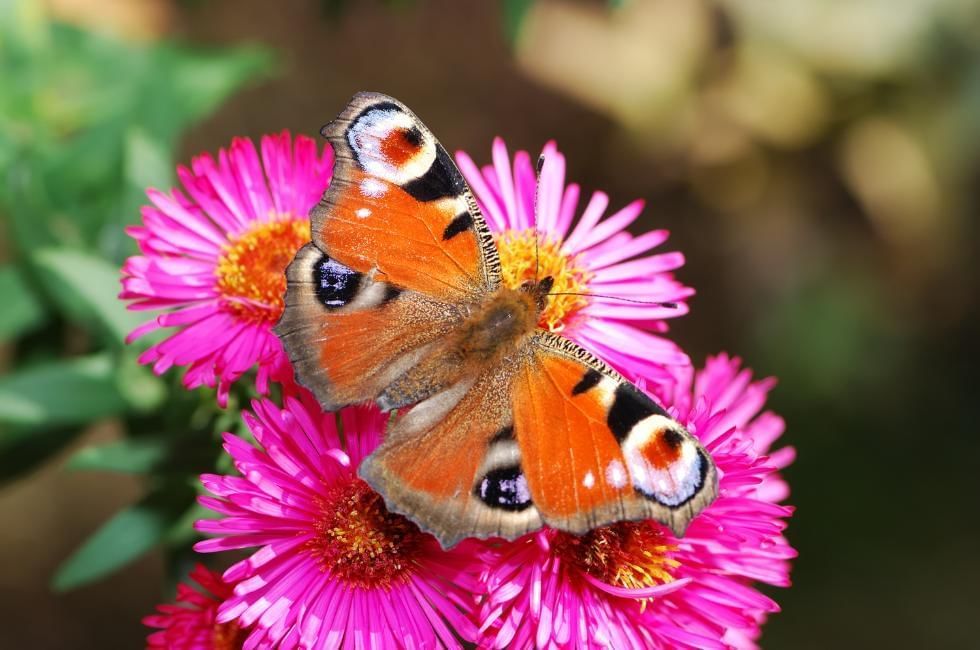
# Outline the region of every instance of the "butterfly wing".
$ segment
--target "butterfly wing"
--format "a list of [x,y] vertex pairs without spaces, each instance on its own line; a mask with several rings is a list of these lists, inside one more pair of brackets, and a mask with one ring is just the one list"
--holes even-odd
[[467,184],[446,151],[414,113],[394,98],[375,93],[358,93],[339,117],[321,130],[335,151],[334,175],[324,197],[311,213],[312,237],[317,247],[345,266],[364,273],[374,268],[385,282],[449,302],[477,298],[499,285],[499,257],[491,234]]
[[458,308],[378,280],[375,272],[360,273],[337,262],[311,243],[301,249],[287,270],[288,287],[285,299],[285,311],[275,330],[284,345],[300,383],[312,390],[324,408],[334,410],[346,405],[374,399],[401,374],[416,364],[431,351],[435,342],[449,334],[463,317]]
[[312,244],[301,249],[289,268],[285,311],[276,329],[303,385],[313,390],[323,407],[333,410],[348,404],[375,399],[388,384],[431,352],[431,346],[461,320],[466,304],[478,302],[500,283],[499,260],[492,236],[463,177],[438,141],[413,113],[397,100],[375,93],[360,93],[322,132],[334,148],[335,160],[331,184],[311,215]]
[[393,421],[381,446],[360,465],[359,474],[384,497],[389,509],[409,516],[423,529],[432,533],[446,549],[466,537],[501,537],[513,539],[542,525],[541,518],[531,502],[520,469],[520,455],[515,438],[509,396],[516,365],[500,363],[473,380],[463,381],[417,405]]
[[554,527],[577,533],[620,520],[656,519],[681,536],[691,520],[713,500],[717,493],[717,472],[707,452],[686,429],[646,395],[584,349],[561,336],[541,331],[534,335],[525,361],[512,384],[513,420],[526,483],[532,499],[544,522]]
[[653,518],[681,535],[693,517],[713,500],[717,491],[717,474],[710,457],[690,433],[647,396],[581,347],[559,336],[540,331],[515,352],[473,382],[462,382],[421,403],[394,423],[384,443],[361,466],[361,475],[384,497],[390,509],[407,515],[447,547],[466,537],[513,539],[544,524],[579,534],[615,521]]

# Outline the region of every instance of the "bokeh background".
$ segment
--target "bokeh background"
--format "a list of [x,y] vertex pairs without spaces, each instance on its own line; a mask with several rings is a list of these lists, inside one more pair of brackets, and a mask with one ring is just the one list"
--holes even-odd
[[[760,375],[780,377],[770,405],[789,421],[785,441],[799,448],[799,460],[787,470],[797,511],[787,535],[800,552],[792,588],[773,593],[784,609],[767,626],[761,642],[769,648],[976,647],[980,609],[980,438],[978,434],[978,218],[980,214],[980,2],[976,0],[600,0],[410,1],[0,0],[0,558],[0,646],[12,648],[136,648],[146,635],[138,620],[169,593],[173,573],[187,567],[193,487],[182,476],[215,460],[209,432],[234,425],[207,411],[208,395],[182,395],[171,380],[141,371],[119,341],[136,320],[115,302],[118,263],[133,250],[121,227],[137,220],[145,186],[170,187],[175,163],[226,145],[232,137],[282,130],[314,135],[357,90],[386,91],[414,108],[446,146],[487,162],[493,136],[534,152],[553,137],[568,158],[569,176],[587,190],[604,189],[618,206],[642,196],[648,207],[635,230],[667,227],[688,261],[678,276],[697,289],[690,316],[674,321],[671,332],[697,363],[721,349],[738,354]],[[176,456],[184,473],[167,471]]]

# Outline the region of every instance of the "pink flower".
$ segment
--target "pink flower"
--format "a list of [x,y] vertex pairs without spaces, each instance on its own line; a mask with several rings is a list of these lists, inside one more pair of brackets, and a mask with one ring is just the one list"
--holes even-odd
[[123,267],[121,299],[133,301],[128,308],[164,312],[131,333],[128,342],[160,328],[177,329],[141,355],[140,363],[152,363],[158,375],[175,365],[188,367],[183,382],[189,389],[204,385],[218,388],[218,403],[225,406],[230,385],[252,368],[258,366],[257,387],[265,393],[269,378],[281,380],[292,375],[281,345],[271,330],[283,311],[284,271],[298,249],[310,239],[308,211],[320,198],[331,178],[333,157],[330,148],[319,151],[313,139],[284,133],[262,137],[260,154],[250,139],[236,138],[229,149],[219,151],[217,162],[208,153],[194,158],[190,169],[181,166],[176,170],[183,186],[166,193],[153,189],[147,191],[152,204],[142,209],[143,225],[126,229],[137,242],[143,254],[129,258]]
[[699,372],[679,370],[677,388],[667,406],[701,440],[719,469],[719,497],[692,522],[683,538],[675,538],[668,529],[653,522],[618,523],[577,538],[554,530],[544,530],[503,546],[488,558],[493,565],[486,577],[486,597],[481,612],[483,643],[497,647],[652,648],[704,648],[753,647],[767,614],[778,611],[778,605],[753,586],[758,582],[779,586],[789,586],[789,560],[797,554],[781,534],[793,509],[779,504],[789,493],[778,472],[793,461],[794,450],[785,447],[770,454],[770,447],[785,429],[782,419],[769,412],[760,413],[773,380],[752,382],[750,370],[740,370],[740,360],[718,355]]
[[236,650],[241,648],[247,633],[234,622],[218,623],[216,617],[220,603],[232,595],[232,586],[222,581],[220,575],[199,564],[190,573],[189,578],[200,586],[202,591],[183,583],[178,585],[176,603],[159,605],[156,613],[143,618],[144,625],[158,629],[147,637],[147,649],[186,650]]
[[254,628],[245,647],[281,644],[283,648],[369,647],[380,648],[411,647],[417,648],[454,647],[477,636],[472,618],[481,564],[480,545],[466,542],[447,552],[406,518],[387,512],[381,498],[356,476],[356,467],[379,443],[386,417],[376,410],[357,407],[342,410],[339,414],[323,413],[309,393],[287,398],[283,411],[268,400],[253,402],[254,414],[246,412],[243,417],[260,448],[228,433],[224,445],[242,476],[202,475],[202,482],[216,497],[201,497],[201,504],[223,515],[223,519],[198,521],[197,529],[218,536],[195,546],[201,553],[260,546],[252,555],[229,568],[223,578],[237,584],[233,595],[221,606],[217,620]]
[[[544,162],[538,182],[529,154],[519,150],[511,161],[505,145],[498,137],[492,147],[493,165],[480,169],[466,153],[458,152],[455,158],[472,189],[492,231],[496,233],[506,285],[518,286],[525,280],[551,275],[555,280],[553,295],[539,325],[561,333],[587,348],[632,379],[644,377],[659,384],[673,382],[667,367],[690,364],[687,355],[675,344],[659,335],[667,331],[666,319],[682,316],[688,311],[684,300],[695,292],[674,279],[671,272],[685,263],[681,252],[649,253],[668,239],[667,230],[651,231],[635,237],[625,230],[642,212],[644,202],[637,200],[604,218],[609,199],[604,192],[595,192],[576,221],[580,190],[578,184],[565,185],[565,158],[551,141],[543,149]],[[675,306],[637,303],[675,303]]]

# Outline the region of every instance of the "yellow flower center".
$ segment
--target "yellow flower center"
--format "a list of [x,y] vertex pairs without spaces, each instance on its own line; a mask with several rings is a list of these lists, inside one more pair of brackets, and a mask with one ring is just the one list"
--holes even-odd
[[362,480],[356,479],[348,483],[337,486],[322,499],[320,505],[322,514],[315,526],[316,536],[305,547],[316,559],[322,570],[328,570],[335,576],[355,586],[365,588],[387,587],[397,581],[407,579],[407,574],[414,566],[416,557],[424,538],[417,526],[403,516],[391,513],[387,510],[381,497]]
[[621,522],[596,529],[582,536],[577,536],[567,533],[560,533],[553,539],[553,548],[562,559],[582,571],[608,584],[631,589],[650,587],[673,581],[670,570],[677,568],[680,564],[669,555],[677,548],[667,544],[663,532],[652,521]]
[[541,315],[538,326],[558,333],[573,322],[575,314],[589,303],[584,295],[568,295],[587,293],[588,283],[594,275],[585,270],[578,256],[569,256],[561,251],[562,242],[544,238],[532,228],[521,232],[507,231],[497,236],[496,241],[500,257],[504,285],[515,290],[527,281],[533,281],[550,276],[554,282],[547,304]]
[[285,215],[269,221],[258,222],[226,246],[216,268],[217,288],[228,308],[242,318],[251,322],[275,324],[284,310],[283,298],[286,288],[285,269],[298,250],[310,240],[309,221],[289,218]]

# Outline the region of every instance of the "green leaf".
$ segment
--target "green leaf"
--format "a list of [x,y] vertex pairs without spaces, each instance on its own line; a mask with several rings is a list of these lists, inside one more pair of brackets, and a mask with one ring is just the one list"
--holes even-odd
[[516,42],[519,36],[521,28],[535,0],[503,0],[503,20],[505,33],[512,44]]
[[[112,358],[105,353],[86,357],[40,364],[0,377],[0,422],[17,427],[46,427],[80,424],[122,412],[127,408],[127,402],[118,389]],[[0,444],[7,443],[9,438],[30,435],[30,430],[4,431],[0,438]]]
[[90,583],[125,566],[150,550],[165,538],[168,532],[186,511],[194,497],[194,491],[185,485],[168,484],[153,492],[136,504],[119,512],[103,525],[60,566],[51,584],[55,590],[62,592]]
[[272,69],[269,51],[252,47],[199,50],[164,41],[148,44],[134,43],[48,20],[38,2],[31,0],[0,1],[0,153],[0,210],[10,222],[9,233],[22,255],[47,245],[100,250],[117,263],[134,248],[132,241],[122,233],[122,225],[137,221],[145,185],[166,186],[173,182],[173,152],[182,131],[211,112],[246,81]]
[[25,281],[21,273],[13,267],[1,267],[0,272],[0,335],[0,341],[11,339],[38,326],[44,319],[44,312],[34,293]]
[[170,140],[152,133],[144,128],[134,126],[127,130],[124,141],[122,190],[115,211],[118,216],[114,221],[106,218],[99,240],[99,248],[109,259],[121,259],[136,252],[136,245],[126,233],[123,227],[139,222],[141,206],[147,203],[146,189],[151,188],[164,189],[174,186],[175,178],[172,145]]
[[168,436],[145,436],[138,438],[129,438],[98,446],[91,446],[83,448],[70,458],[66,465],[67,469],[87,471],[102,471],[135,474],[150,473],[162,465],[169,459],[173,446],[173,439]]
[[103,259],[82,251],[65,248],[47,248],[34,252],[32,261],[51,301],[58,305],[69,319],[92,323],[99,326],[111,342],[121,345],[129,332],[146,320],[145,316],[127,310],[123,302],[118,299],[119,285],[119,269]]

